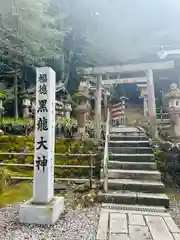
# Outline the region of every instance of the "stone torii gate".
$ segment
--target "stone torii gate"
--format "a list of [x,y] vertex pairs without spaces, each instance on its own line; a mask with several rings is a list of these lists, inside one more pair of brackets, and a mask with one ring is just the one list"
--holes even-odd
[[[84,70],[84,74],[92,76],[97,79],[96,84],[96,91],[97,99],[96,106],[97,104],[96,111],[96,119],[97,137],[100,138],[100,132],[101,112],[101,93],[100,89],[102,84],[107,85],[126,83],[141,83],[147,84],[148,106],[148,113],[151,120],[152,125],[155,126],[154,133],[155,137],[157,135],[156,120],[156,110],[155,95],[153,75],[153,71],[172,69],[174,66],[174,61],[167,61],[163,62],[159,62],[143,63],[123,65],[107,66],[94,67],[90,68],[85,68]],[[122,79],[118,78],[119,75],[123,73],[138,73],[136,72],[141,72],[145,74],[146,75],[142,78],[134,78]],[[117,79],[109,79],[109,75],[111,75],[112,74],[116,74],[117,75]],[[102,79],[102,78],[105,74],[106,75],[106,79]]]

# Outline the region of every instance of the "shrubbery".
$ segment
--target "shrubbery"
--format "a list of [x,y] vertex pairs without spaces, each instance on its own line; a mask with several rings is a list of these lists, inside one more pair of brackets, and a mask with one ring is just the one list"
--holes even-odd
[[[30,119],[24,120],[26,119],[18,119],[18,120],[11,118],[3,118],[5,119],[0,119],[0,128],[5,134],[18,135],[23,135],[27,136],[33,134],[34,128],[34,120]],[[70,118],[63,118],[56,120],[56,134],[57,138],[58,136],[62,137],[69,138],[73,137],[77,132],[78,128],[76,119]],[[86,134],[87,132],[90,138],[94,138],[95,134],[94,125],[91,121],[88,121],[86,124]]]
[[[56,139],[55,152],[58,153],[76,153],[81,154],[86,153],[84,154],[90,153],[88,154],[98,153],[98,144],[90,139],[88,140],[63,139]],[[23,152],[28,153],[34,153],[34,141],[33,137],[18,136],[0,136],[0,152],[19,153]],[[89,169],[85,169],[81,168],[72,169],[56,168],[55,171],[55,177],[84,177],[89,178]],[[55,156],[55,165],[90,165],[90,157],[80,157],[78,158]],[[1,155],[1,159],[0,162],[9,163],[33,164],[34,160],[34,156],[18,156],[14,154],[10,155]],[[15,166],[11,167],[5,167],[2,169],[6,169],[10,175],[17,176],[33,176],[33,169],[29,167],[20,167]],[[100,169],[100,164],[101,158],[99,154],[98,156],[92,158],[93,162],[97,167],[96,172],[99,173]]]

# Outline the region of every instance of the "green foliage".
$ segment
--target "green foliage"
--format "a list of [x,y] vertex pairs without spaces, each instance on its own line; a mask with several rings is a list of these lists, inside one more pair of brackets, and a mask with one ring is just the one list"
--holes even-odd
[[1,10],[0,15],[0,26],[1,30],[0,41],[1,47],[0,52],[2,57],[6,59],[8,57],[10,64],[10,60],[13,63],[21,63],[36,64],[40,65],[45,63],[45,59],[52,58],[60,58],[62,44],[66,30],[64,26],[60,29],[57,23],[57,19],[60,23],[63,20],[58,17],[62,18],[62,14],[60,11],[58,16],[53,16],[50,7],[50,1],[48,0],[35,1],[35,0],[27,1],[29,0],[17,0],[13,2],[8,0],[4,4]]
[[170,135],[167,131],[164,130],[162,126],[159,126],[158,132],[159,130],[159,135],[162,139],[166,141],[170,140],[171,136]]
[[0,99],[5,100],[6,96],[5,92],[1,90],[0,91]]
[[[56,153],[76,153],[81,154],[86,153],[98,153],[98,145],[91,140],[83,141],[84,140],[64,139],[56,139],[55,150]],[[14,153],[19,152],[34,153],[34,139],[31,137],[27,137],[5,136],[0,136],[0,152],[9,152]],[[68,169],[55,168],[55,177],[89,177],[89,169],[80,169],[78,168],[74,169],[66,168]],[[63,157],[59,156],[55,156],[55,165],[90,165],[90,161],[89,157],[81,158]],[[1,155],[1,161],[5,163],[33,164],[34,160],[34,156],[27,156],[5,155]],[[11,176],[26,176],[33,177],[33,169],[28,167],[23,167],[9,166],[5,168]],[[100,156],[92,158],[94,164],[100,167]]]
[[165,169],[166,161],[167,160],[166,157],[166,153],[158,148],[157,149],[153,149],[154,151],[153,150],[154,155],[154,159],[157,164],[158,169],[163,173]]
[[[5,117],[7,118],[1,118],[0,121],[0,129],[2,129],[6,133],[18,135],[19,134],[26,134],[28,129],[31,129],[33,132],[34,122],[32,119],[24,119],[18,118],[20,119],[13,118],[9,118]],[[77,129],[77,120],[73,118],[66,118],[64,117],[56,120],[56,124],[57,128],[60,124],[60,127],[70,131],[71,133],[73,128]],[[94,130],[94,126],[93,122],[89,121],[87,122],[86,123],[86,130],[88,134],[91,134]]]
[[32,119],[24,119],[18,118],[20,119],[12,118],[4,117],[6,118],[1,118],[0,120],[0,124],[5,124],[20,125],[24,125],[29,124],[33,122]]
[[74,125],[76,128],[77,124],[77,120],[73,118],[67,118],[63,117],[63,118],[56,120],[56,124],[60,124],[62,126],[68,128],[66,129],[71,129]]
[[3,168],[0,168],[0,193],[5,190],[6,190],[10,183],[10,174],[8,170]]

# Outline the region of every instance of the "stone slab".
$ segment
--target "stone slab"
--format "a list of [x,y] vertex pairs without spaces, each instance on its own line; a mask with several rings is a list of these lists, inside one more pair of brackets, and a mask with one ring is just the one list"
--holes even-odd
[[130,240],[129,236],[126,234],[110,234],[109,236],[109,240]]
[[[126,211],[128,210],[106,209],[103,208],[101,212],[98,232],[96,240],[180,240],[180,235],[179,230],[169,213],[165,212],[142,212],[133,210]],[[104,233],[100,235],[99,233],[102,231],[101,226],[104,230]],[[171,231],[177,231],[173,233]]]
[[126,214],[120,214],[114,213],[110,213],[110,231],[109,229],[110,234],[123,234],[121,233],[127,234],[128,232],[128,227],[127,218]]
[[129,225],[142,226],[146,226],[146,225],[143,215],[129,214],[128,215]]
[[145,216],[146,221],[150,231],[151,235],[153,236],[153,240],[174,240],[172,235],[169,230],[165,222],[162,217],[158,216]]
[[149,231],[148,227],[146,226],[130,226],[129,229],[130,240],[153,240]]
[[64,211],[64,198],[62,197],[54,197],[52,201],[50,203],[46,204],[33,204],[32,200],[30,200],[20,205],[19,212],[19,220],[21,223],[34,224],[47,225],[51,225],[55,223],[59,218],[60,216]]
[[109,216],[109,212],[105,212],[101,211],[99,222],[99,225],[97,233],[96,240],[107,240],[108,226]]
[[179,233],[180,235],[180,230],[177,226],[172,218],[173,217],[165,217],[163,218],[168,227],[170,231],[170,232],[175,233]]
[[169,217],[170,216],[169,213],[157,212],[145,212],[141,211],[129,210],[122,210],[108,209],[104,208],[103,211],[106,212],[118,213],[123,214],[121,213],[132,214],[140,215],[149,216],[165,216]]
[[173,233],[174,240],[180,240],[180,234],[179,233],[175,233],[174,235]]

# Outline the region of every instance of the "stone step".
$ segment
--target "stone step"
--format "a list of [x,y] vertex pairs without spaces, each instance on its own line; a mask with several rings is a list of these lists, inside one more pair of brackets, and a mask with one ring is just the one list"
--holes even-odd
[[133,170],[157,170],[157,164],[152,162],[132,162],[116,161],[109,161],[108,164],[108,168],[111,169],[116,169]]
[[127,126],[117,126],[115,127],[111,127],[110,130],[111,133],[127,133],[132,134],[132,133],[136,134],[138,133],[142,133],[142,131],[135,127]]
[[150,146],[149,141],[110,141],[109,143],[109,147],[119,147],[117,148],[122,147],[137,147],[135,148],[144,147],[148,147]]
[[109,147],[108,149],[110,154],[111,153],[142,153],[140,154],[147,153],[152,153],[152,148],[148,147],[137,147],[139,148],[135,147]]
[[[149,171],[143,170],[133,170],[115,169],[108,169],[108,178],[111,179],[132,179],[149,180],[156,180],[160,181],[161,179],[161,175],[159,171],[153,171],[147,170]],[[101,175],[103,178],[103,170],[101,170]]]
[[113,141],[141,141],[145,140],[144,141],[148,140],[147,136],[143,134],[141,135],[136,136],[124,135],[114,134],[110,134],[110,140]]
[[111,161],[115,161],[132,162],[153,162],[154,156],[152,153],[145,154],[133,153],[112,153],[110,154],[109,155],[109,160]]
[[167,208],[169,207],[169,198],[165,195],[167,194],[158,193],[154,194],[150,193],[134,192],[132,192],[123,190],[121,191],[108,191],[108,193],[100,192],[99,192],[98,196],[98,200],[101,202],[109,203],[124,204],[128,204],[133,205],[137,204],[139,205],[158,206],[163,206]]
[[116,211],[129,211],[130,214],[132,210],[133,211],[136,211],[137,215],[140,212],[144,214],[146,214],[148,212],[150,214],[155,213],[161,215],[159,214],[165,215],[167,213],[167,209],[161,206],[154,206],[138,205],[134,205],[120,204],[108,203],[104,203],[102,204],[102,208],[103,210]]
[[[151,193],[160,193],[164,192],[164,185],[161,181],[143,180],[122,179],[108,179],[108,189],[117,190],[124,190],[140,192]],[[101,179],[101,184],[103,187],[103,179]]]

